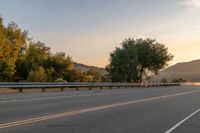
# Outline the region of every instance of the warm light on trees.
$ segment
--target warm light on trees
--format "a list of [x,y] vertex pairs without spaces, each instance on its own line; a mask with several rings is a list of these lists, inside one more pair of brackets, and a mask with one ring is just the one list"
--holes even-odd
[[3,20],[0,16],[0,72],[1,70],[0,76],[0,80],[4,80],[11,81],[15,73],[15,69],[16,65],[15,64],[17,59],[20,54],[21,50],[24,46],[26,43],[27,36],[27,32],[23,31],[14,23],[9,23],[7,27],[3,25]]
[[113,82],[141,82],[143,77],[144,76],[149,72],[158,73],[158,71],[166,67],[168,62],[174,57],[169,53],[168,54],[168,49],[162,44],[155,41],[157,40],[151,39],[132,39],[130,38],[125,40],[121,43],[122,47],[117,47],[114,52],[113,51],[110,55],[110,61],[108,67],[107,65],[107,70]]

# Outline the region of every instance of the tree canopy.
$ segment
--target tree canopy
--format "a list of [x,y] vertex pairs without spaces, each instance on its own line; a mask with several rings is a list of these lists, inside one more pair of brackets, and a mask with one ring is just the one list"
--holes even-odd
[[166,67],[167,66],[169,61],[173,59],[173,55],[169,53],[167,47],[166,48],[164,44],[159,43],[154,39],[148,39],[150,38],[145,39],[139,38],[141,39],[134,39],[130,38],[125,40],[121,43],[121,47],[117,47],[110,55],[109,65],[106,68],[112,81],[117,82],[142,82],[142,78],[148,73],[146,72],[152,72],[156,74],[158,73],[158,71]]
[[18,25],[12,22],[6,26],[3,24],[3,20],[0,16],[0,81],[61,81],[57,79],[63,79],[63,81],[78,82],[93,82],[110,81],[110,79],[115,82],[141,82],[144,76],[149,72],[157,73],[160,70],[166,67],[168,62],[174,57],[169,53],[165,45],[157,42],[153,39],[130,39],[132,38],[127,39],[122,42],[121,47],[117,47],[110,55],[109,65],[106,68],[109,73],[109,77],[103,75],[97,71],[93,69],[87,71],[83,71],[80,69],[75,69],[74,64],[72,57],[63,52],[52,53],[50,47],[48,47],[43,43],[39,41],[34,41],[28,37],[28,32],[23,30],[18,27]]
[[0,16],[0,81],[61,81],[61,78],[63,81],[78,82],[82,82],[101,81],[101,79],[105,79],[99,72],[93,71],[84,72],[78,69],[78,70],[73,67],[74,63],[72,57],[63,52],[52,53],[50,47],[48,47],[43,43],[39,41],[36,42],[32,39],[28,38],[28,32],[20,29],[17,24],[11,22],[6,27],[3,23],[3,20]]
[[5,80],[10,81],[15,73],[16,62],[18,57],[21,53],[25,44],[26,44],[27,34],[27,32],[26,31],[22,31],[16,24],[12,22],[7,25],[9,26],[5,27],[3,24],[3,20],[0,16],[0,72],[1,70],[0,76],[0,80]]

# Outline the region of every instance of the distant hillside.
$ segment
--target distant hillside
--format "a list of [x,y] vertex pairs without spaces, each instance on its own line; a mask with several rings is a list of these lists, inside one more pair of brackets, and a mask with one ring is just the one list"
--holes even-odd
[[79,63],[74,62],[74,69],[81,69],[81,71],[86,72],[91,69],[93,69],[98,72],[102,74],[102,75],[106,75],[107,74],[107,70],[106,72],[105,68],[95,67],[97,66],[91,66]]
[[168,79],[166,80],[171,81],[175,79],[181,78],[188,81],[194,81],[192,82],[200,81],[200,60],[196,60],[189,62],[179,63],[168,68],[160,72],[158,75],[152,76],[152,81],[160,81],[162,79]]

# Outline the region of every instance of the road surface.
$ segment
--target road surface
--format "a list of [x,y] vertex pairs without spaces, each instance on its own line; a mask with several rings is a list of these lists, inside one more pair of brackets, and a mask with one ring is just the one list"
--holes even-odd
[[0,133],[200,133],[200,87],[196,86],[177,86],[179,87],[145,88],[139,88],[117,89],[103,90],[81,91],[52,92],[23,94],[24,93],[8,94],[0,94]]

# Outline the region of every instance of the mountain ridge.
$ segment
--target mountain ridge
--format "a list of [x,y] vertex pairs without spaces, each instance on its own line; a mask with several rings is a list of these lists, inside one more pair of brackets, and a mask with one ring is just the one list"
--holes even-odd
[[187,81],[197,82],[200,81],[200,59],[196,60],[193,60],[188,62],[184,62],[178,63],[169,67],[162,71],[157,75],[152,76],[152,81],[161,81],[163,79],[167,79],[169,82],[175,80],[175,79],[179,79],[181,78]]
[[98,72],[103,75],[107,75],[108,73],[105,68],[94,66],[92,66],[80,63],[74,62],[74,69],[79,69],[84,72],[86,72],[91,69],[92,69]]

